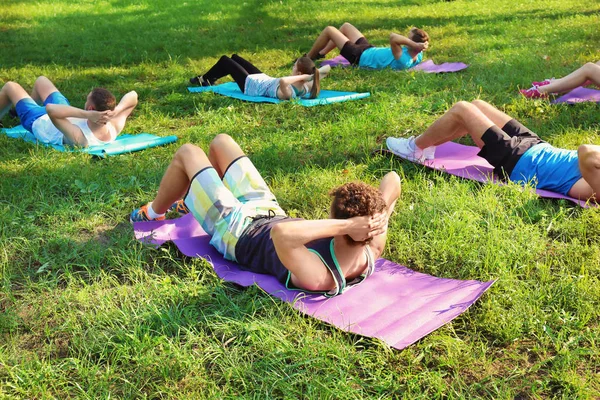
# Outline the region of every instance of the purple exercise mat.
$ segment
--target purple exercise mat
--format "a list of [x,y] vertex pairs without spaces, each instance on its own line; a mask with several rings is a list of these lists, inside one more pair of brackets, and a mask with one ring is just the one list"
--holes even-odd
[[330,298],[323,296],[288,290],[273,277],[241,270],[236,263],[225,260],[209,243],[209,238],[192,215],[189,214],[174,220],[133,223],[135,236],[138,240],[159,245],[172,240],[183,254],[192,257],[202,257],[210,261],[219,278],[245,286],[256,284],[268,293],[289,303],[299,311],[349,332],[381,339],[394,348],[403,349],[461,314],[471,306],[495,281],[482,282],[474,280],[463,281],[435,277],[414,271],[384,259],[377,260],[375,273],[359,285],[336,297]]
[[593,102],[600,103],[600,90],[596,90],[583,87],[579,87],[574,89],[568,93],[552,101],[552,103],[562,103],[573,104],[583,102]]
[[[460,177],[481,182],[486,182],[491,181],[495,183],[502,183],[493,173],[493,167],[483,158],[478,156],[479,148],[474,146],[469,146],[463,145],[453,142],[448,142],[441,145],[436,148],[434,160],[424,161],[422,165]],[[564,199],[574,202],[584,208],[589,208],[588,204],[584,201],[557,193],[541,189],[536,189],[536,193],[540,196],[545,198]]]
[[[410,71],[422,71],[428,73],[439,73],[456,72],[467,68],[469,65],[461,62],[453,63],[445,63],[437,65],[431,60],[427,60],[407,70]],[[329,60],[322,61],[321,65],[328,65],[332,67],[340,66],[341,67],[347,67],[351,65],[343,56],[339,55]]]

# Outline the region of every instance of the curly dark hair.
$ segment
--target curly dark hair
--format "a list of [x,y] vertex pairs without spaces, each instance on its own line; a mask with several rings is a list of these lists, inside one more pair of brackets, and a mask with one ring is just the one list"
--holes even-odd
[[[330,194],[333,198],[331,206],[331,213],[333,218],[338,219],[347,219],[358,216],[371,216],[384,211],[387,206],[379,190],[369,185],[362,182],[352,182],[343,185],[331,191]],[[345,238],[349,244],[368,244],[372,239],[360,242],[354,241],[350,236],[346,235]]]

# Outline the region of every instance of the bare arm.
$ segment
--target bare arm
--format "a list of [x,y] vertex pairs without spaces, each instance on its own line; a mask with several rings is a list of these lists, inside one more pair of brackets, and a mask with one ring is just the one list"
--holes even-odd
[[418,43],[404,36],[394,33],[390,33],[390,44],[393,56],[397,60],[399,59],[402,53],[402,45],[406,46],[414,53],[413,57],[420,52],[428,48],[428,42]]
[[382,213],[374,216],[356,217],[344,220],[339,219],[307,220],[284,222],[275,225],[271,231],[271,236],[279,259],[292,274],[293,284],[309,290],[321,290],[328,289],[333,283],[331,275],[324,266],[320,258],[307,249],[306,244],[314,240],[329,237],[349,234],[354,239],[358,241],[379,235],[384,231],[386,218]]
[[138,94],[134,91],[130,91],[122,97],[119,103],[114,110],[110,121],[116,129],[118,134],[122,131],[125,125],[126,121],[128,117],[131,113],[138,103]]
[[375,259],[379,258],[383,252],[386,243],[388,226],[387,224],[396,204],[397,200],[400,196],[401,192],[401,186],[400,179],[397,173],[392,171],[385,175],[380,184],[379,188],[382,194],[382,196],[387,205],[386,212],[386,220],[384,232],[377,236],[375,236],[369,245]]
[[71,106],[55,104],[46,104],[46,110],[52,122],[63,134],[65,138],[65,143],[78,146],[86,146],[88,145],[87,141],[80,128],[71,123],[67,118],[81,118],[90,120],[96,123],[106,123],[109,119],[110,115],[113,111],[105,111],[101,112],[92,110],[84,110]]
[[277,97],[282,100],[288,100],[292,98],[292,94],[293,90],[291,87],[294,83],[301,82],[307,82],[312,79],[313,75],[305,74],[300,75],[294,75],[280,78],[278,91],[277,92]]

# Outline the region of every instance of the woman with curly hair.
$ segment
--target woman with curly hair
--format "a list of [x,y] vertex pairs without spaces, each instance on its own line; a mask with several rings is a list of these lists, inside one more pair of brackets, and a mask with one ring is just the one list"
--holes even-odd
[[168,210],[175,209],[182,213],[191,212],[211,238],[210,243],[227,259],[238,262],[242,268],[253,272],[273,275],[288,288],[321,293],[330,296],[341,294],[345,289],[360,282],[374,272],[374,262],[382,254],[386,240],[388,219],[400,194],[400,179],[394,171],[384,176],[378,189],[361,182],[348,183],[330,192],[333,198],[329,219],[307,220],[288,217],[257,170],[235,141],[227,134],[220,134],[211,142],[208,155],[197,146],[185,144],[176,153],[164,175],[154,200],[131,213],[130,221],[135,222],[164,219]]

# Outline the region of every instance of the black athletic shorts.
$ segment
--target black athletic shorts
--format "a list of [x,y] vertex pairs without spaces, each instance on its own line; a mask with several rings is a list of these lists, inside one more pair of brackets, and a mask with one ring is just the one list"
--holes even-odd
[[494,167],[494,171],[501,179],[508,179],[514,168],[522,155],[533,146],[544,142],[536,134],[514,119],[512,119],[501,129],[494,125],[485,132],[482,137],[484,145],[478,154],[489,162]]
[[340,52],[341,55],[349,61],[351,65],[358,65],[362,53],[367,49],[375,46],[371,45],[365,37],[360,37],[355,43],[351,43],[351,41],[347,41],[344,45]]

